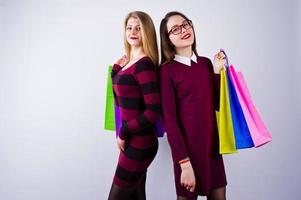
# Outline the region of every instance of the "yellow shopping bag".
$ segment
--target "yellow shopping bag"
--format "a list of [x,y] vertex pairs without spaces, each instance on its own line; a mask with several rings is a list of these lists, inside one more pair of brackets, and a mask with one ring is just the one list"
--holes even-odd
[[217,121],[218,125],[219,137],[219,148],[220,154],[224,154],[233,153],[237,152],[235,142],[234,130],[233,128],[231,112],[228,87],[228,82],[226,74],[226,72],[224,69],[221,71],[220,90],[220,104],[219,111],[216,112]]

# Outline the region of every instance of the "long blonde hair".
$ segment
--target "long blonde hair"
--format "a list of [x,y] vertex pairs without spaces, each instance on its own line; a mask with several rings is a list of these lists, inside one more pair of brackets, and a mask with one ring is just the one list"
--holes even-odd
[[[126,28],[128,20],[132,17],[138,19],[140,23],[141,27],[142,43],[142,47],[144,52],[152,61],[155,66],[158,66],[159,59],[158,56],[158,48],[156,34],[155,28],[152,20],[150,16],[147,14],[141,11],[133,11],[135,12],[130,12],[125,19],[124,25],[126,30]],[[129,43],[127,42],[126,35],[124,35],[124,40],[125,50],[128,58],[130,57],[131,53],[131,47]]]

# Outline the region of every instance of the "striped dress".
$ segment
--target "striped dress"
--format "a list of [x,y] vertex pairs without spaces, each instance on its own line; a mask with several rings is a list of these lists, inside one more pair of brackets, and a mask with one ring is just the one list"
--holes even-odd
[[113,84],[113,90],[115,101],[119,105],[122,121],[122,126],[119,132],[119,137],[126,140],[125,152],[120,152],[118,163],[114,178],[113,183],[123,188],[136,186],[145,177],[148,166],[150,165],[156,154],[158,149],[158,140],[156,135],[155,122],[160,116],[160,100],[158,88],[158,82],[156,69],[150,58],[144,57],[123,71],[119,65],[114,65],[111,75]]

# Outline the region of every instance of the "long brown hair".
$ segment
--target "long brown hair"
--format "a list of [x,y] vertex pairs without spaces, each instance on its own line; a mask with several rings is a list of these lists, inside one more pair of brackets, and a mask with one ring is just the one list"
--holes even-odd
[[[169,38],[168,30],[167,29],[167,25],[169,18],[173,16],[178,15],[182,17],[186,20],[189,20],[185,15],[181,13],[176,11],[172,11],[172,12],[167,13],[163,19],[161,20],[160,27],[160,36],[161,56],[161,64],[163,64],[169,62],[173,60],[176,52],[175,47],[172,43]],[[196,37],[194,37],[194,41],[192,45],[192,51],[197,55],[198,55],[196,49]],[[195,32],[193,27],[192,27],[194,35],[195,35]]]
[[[144,52],[152,61],[155,66],[158,66],[159,59],[158,54],[158,48],[156,34],[155,28],[152,20],[150,16],[147,14],[141,11],[133,11],[135,12],[131,12],[126,16],[124,24],[126,30],[126,28],[128,20],[132,17],[138,19],[140,23],[141,27],[142,43],[142,47]],[[125,33],[124,35],[124,40],[125,50],[128,58],[130,57],[131,51],[131,47],[129,43],[127,41]]]

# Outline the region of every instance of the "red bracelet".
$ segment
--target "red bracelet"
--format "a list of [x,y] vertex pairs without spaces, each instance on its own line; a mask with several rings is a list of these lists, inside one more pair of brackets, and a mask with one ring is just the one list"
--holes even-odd
[[178,162],[181,166],[181,164],[191,161],[188,159],[184,159],[186,160],[182,160]]

